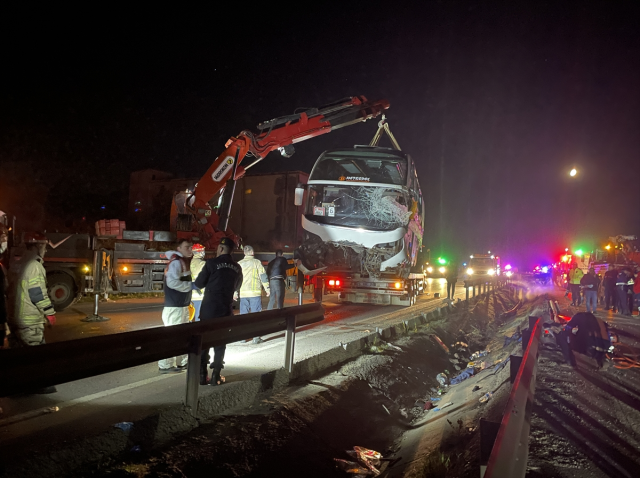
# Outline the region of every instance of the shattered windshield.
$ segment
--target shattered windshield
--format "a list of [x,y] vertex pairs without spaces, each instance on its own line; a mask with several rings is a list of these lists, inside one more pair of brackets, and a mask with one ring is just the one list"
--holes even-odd
[[410,209],[410,200],[406,194],[400,190],[375,187],[358,186],[345,184],[346,185],[310,185],[307,206],[305,212],[306,218],[320,223],[350,227],[361,227],[376,230],[391,230],[407,225],[411,216]]
[[353,150],[327,152],[318,160],[311,173],[309,180],[320,180],[366,182],[400,185],[406,185],[407,165],[407,159],[389,153]]

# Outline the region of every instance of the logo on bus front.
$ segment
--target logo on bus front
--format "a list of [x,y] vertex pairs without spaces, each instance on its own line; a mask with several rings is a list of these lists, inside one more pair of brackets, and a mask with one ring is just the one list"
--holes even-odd
[[339,179],[341,181],[355,181],[366,182],[370,182],[370,178],[366,177],[352,176],[344,177],[346,176],[340,176]]
[[212,179],[217,182],[220,182],[225,175],[229,168],[233,166],[235,159],[231,156],[227,156],[223,161],[218,167],[212,174]]

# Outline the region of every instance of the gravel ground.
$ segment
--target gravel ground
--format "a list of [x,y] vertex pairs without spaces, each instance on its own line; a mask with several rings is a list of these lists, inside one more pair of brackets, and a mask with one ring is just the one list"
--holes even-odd
[[[596,370],[595,360],[577,354],[578,364],[576,370],[564,363],[562,354],[553,347],[545,348],[540,353],[537,383],[531,429],[528,477],[563,478],[636,477],[640,476],[640,368],[620,370],[609,361],[602,370]],[[598,316],[607,320],[618,334],[622,343],[626,344],[626,350],[640,354],[640,321],[637,316],[626,318],[601,311]],[[559,298],[564,309],[569,310],[565,299]]]

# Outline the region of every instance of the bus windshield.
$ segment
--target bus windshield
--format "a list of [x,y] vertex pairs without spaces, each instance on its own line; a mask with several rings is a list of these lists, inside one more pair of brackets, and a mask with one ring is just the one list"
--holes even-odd
[[406,185],[407,171],[407,159],[390,153],[352,150],[345,151],[334,151],[323,154],[316,163],[309,178],[310,181],[320,181],[324,180],[352,182],[366,182],[399,185]]

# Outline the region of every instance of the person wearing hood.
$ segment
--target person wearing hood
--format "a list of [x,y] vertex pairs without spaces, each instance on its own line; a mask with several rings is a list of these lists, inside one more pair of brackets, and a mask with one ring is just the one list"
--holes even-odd
[[[26,246],[26,252],[21,256],[15,276],[12,276],[9,298],[8,322],[11,333],[9,338],[11,347],[37,346],[45,343],[44,330],[46,325],[52,327],[55,323],[55,311],[47,292],[46,273],[43,263],[48,241],[44,235],[37,233],[25,234],[24,242]],[[52,386],[36,391],[38,393],[56,393],[56,387]]]
[[[192,277],[189,262],[192,256],[192,243],[188,240],[184,239],[177,242],[177,251],[167,251],[166,256],[170,262],[165,270],[164,279],[164,306],[162,314],[162,319],[165,326],[182,324],[189,322],[189,305],[191,301],[192,285]],[[181,356],[164,359],[158,362],[159,372],[163,374],[181,372],[186,370],[188,355]]]

